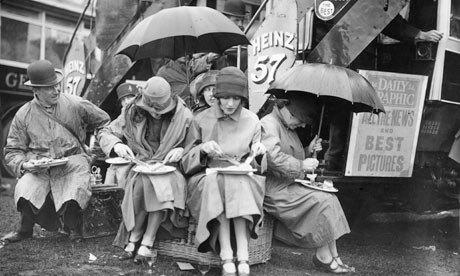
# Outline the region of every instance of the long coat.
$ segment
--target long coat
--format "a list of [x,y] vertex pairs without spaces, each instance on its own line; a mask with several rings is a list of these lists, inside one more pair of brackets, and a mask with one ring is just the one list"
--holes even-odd
[[187,205],[193,217],[198,220],[195,238],[200,252],[205,252],[212,249],[219,251],[217,241],[217,230],[218,222],[216,218],[222,214],[228,218],[243,217],[249,221],[248,225],[253,238],[257,237],[254,228],[261,219],[263,198],[265,187],[265,177],[257,175],[230,175],[218,174],[210,170],[206,172],[206,168],[230,166],[228,162],[213,159],[200,152],[200,147],[202,143],[213,140],[218,144],[226,155],[239,161],[250,152],[251,145],[261,140],[261,126],[257,116],[248,110],[241,107],[229,116],[225,116],[217,104],[196,115],[187,137],[187,152],[182,159],[182,166],[186,175],[191,176],[188,180],[188,192]]
[[[12,122],[4,151],[6,164],[20,177],[15,189],[15,199],[16,205],[21,197],[29,201],[39,210],[45,201],[47,195],[50,191],[56,208],[58,212],[65,201],[74,200],[79,204],[81,208],[85,208],[91,194],[89,179],[90,179],[89,158],[84,152],[76,138],[64,127],[43,113],[40,109],[44,110],[40,102],[35,98],[20,108],[16,114]],[[79,137],[83,141],[87,131],[96,130],[109,123],[110,119],[107,113],[88,101],[76,96],[65,94],[61,94],[54,111],[54,116],[69,125]],[[69,157],[69,162],[62,166],[53,167],[39,173],[26,173],[21,177],[21,168],[23,163],[29,160],[40,159],[41,157],[56,158]]]
[[[180,217],[185,209],[186,191],[186,180],[178,170],[167,174],[157,175],[144,175],[133,171],[131,166],[126,179],[125,192],[122,207],[123,220],[117,236],[114,241],[114,245],[122,247],[128,242],[128,232],[135,227],[135,214],[141,211],[151,212],[163,210],[168,210],[170,220],[165,220],[162,226],[171,232],[175,228],[182,228],[186,226],[186,222]],[[147,122],[150,117],[135,103],[141,99],[139,95],[123,109],[119,117],[108,126],[101,130],[98,136],[101,148],[109,156],[116,144],[122,142],[123,138],[127,140],[127,144],[133,151],[138,159],[146,161],[161,161],[172,148],[183,147],[186,134],[192,119],[192,114],[180,98],[176,97],[177,105],[171,118],[165,120],[160,130],[160,142],[158,148],[153,149],[146,140]]]
[[304,179],[305,175],[302,169],[302,162],[305,158],[305,151],[296,132],[288,128],[283,121],[278,109],[275,107],[273,111],[261,119],[263,134],[262,143],[267,147],[267,158],[268,170],[266,186],[266,192],[263,209],[276,218],[275,237],[287,243],[297,246],[311,248],[317,248],[327,244],[350,232],[349,226],[339,201],[334,194],[313,190],[294,182],[295,177]]

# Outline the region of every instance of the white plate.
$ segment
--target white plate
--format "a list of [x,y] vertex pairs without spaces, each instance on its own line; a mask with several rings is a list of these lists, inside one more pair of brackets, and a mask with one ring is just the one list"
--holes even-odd
[[138,165],[133,168],[133,171],[144,174],[152,174],[150,175],[164,174],[172,172],[176,170],[176,168],[172,166],[163,165],[159,167],[155,168],[155,166],[153,171],[150,167],[149,167]]
[[109,164],[122,165],[131,163],[131,161],[123,158],[121,157],[117,157],[113,158],[109,158],[104,161]]
[[309,180],[295,179],[295,182],[299,183],[309,188],[326,192],[330,192],[332,193],[339,192],[337,191],[339,190],[334,187],[319,187],[315,185],[311,185],[311,183]]
[[227,174],[241,175],[244,174],[252,173],[258,171],[255,169],[235,169],[229,168],[231,169],[223,168],[211,168],[214,170],[218,172],[218,173]]
[[38,164],[34,164],[34,167],[39,168],[45,168],[58,166],[63,165],[67,163],[69,159],[67,158],[63,158],[59,159],[49,159],[51,160],[45,163]]

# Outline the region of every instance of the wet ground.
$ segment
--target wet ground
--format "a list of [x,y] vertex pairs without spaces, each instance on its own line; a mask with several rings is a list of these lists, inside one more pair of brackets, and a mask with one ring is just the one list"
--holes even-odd
[[[352,233],[341,238],[338,242],[339,252],[345,262],[355,267],[358,275],[458,275],[460,270],[458,218],[447,218],[447,219],[407,224],[375,224],[363,223],[359,225],[352,225]],[[113,236],[85,240],[81,243],[71,243],[67,238],[52,236],[36,227],[35,237],[15,244],[0,246],[0,274],[43,275],[136,275],[144,274],[161,275],[200,275],[199,271],[180,271],[174,259],[160,256],[153,268],[137,265],[129,261],[121,262],[117,259],[121,251],[111,245]],[[269,263],[251,266],[252,275],[328,275],[315,269],[311,261],[313,250],[290,247],[275,241],[273,246],[272,257]],[[15,228],[19,218],[13,203],[12,190],[0,193],[0,235],[2,236]],[[220,275],[219,269],[213,269],[206,275]],[[90,261],[89,257],[90,252],[96,257],[96,261]]]

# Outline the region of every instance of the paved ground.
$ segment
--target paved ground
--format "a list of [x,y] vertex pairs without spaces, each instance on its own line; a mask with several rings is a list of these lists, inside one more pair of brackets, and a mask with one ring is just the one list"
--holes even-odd
[[[353,227],[352,233],[340,239],[338,245],[343,260],[356,267],[357,275],[458,275],[460,270],[458,218],[411,224],[366,224]],[[198,271],[184,272],[179,270],[174,259],[160,256],[155,266],[150,269],[127,262],[117,261],[120,250],[110,245],[113,237],[90,239],[78,244],[71,243],[65,238],[49,237],[36,226],[34,238],[15,244],[6,245],[0,249],[0,274],[43,275],[135,275],[147,274],[160,275],[199,275]],[[312,250],[288,247],[275,241],[271,260],[267,264],[252,266],[253,275],[327,275],[315,269],[311,262]],[[13,205],[12,190],[0,194],[0,236],[12,231],[19,220]],[[218,269],[213,269],[206,275],[220,275]],[[97,260],[93,262],[88,261],[90,253],[96,256]]]

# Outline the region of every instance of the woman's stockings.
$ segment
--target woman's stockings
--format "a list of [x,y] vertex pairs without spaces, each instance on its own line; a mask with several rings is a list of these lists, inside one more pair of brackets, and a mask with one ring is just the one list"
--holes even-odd
[[[152,246],[154,242],[157,231],[161,223],[162,213],[160,212],[148,212],[143,211],[135,215],[135,224],[134,228],[131,232],[129,240],[130,242],[134,243],[138,241],[143,237],[141,244],[147,246]],[[148,217],[147,226],[145,230],[143,229],[144,221],[148,213]]]
[[248,233],[247,229],[246,220],[243,218],[239,217],[233,219],[234,223],[236,241],[237,245],[237,255],[238,261],[248,261],[249,256],[248,255]]
[[218,237],[220,245],[220,258],[223,260],[229,260],[233,259],[233,251],[231,247],[230,236],[230,221],[225,216],[225,214],[222,214],[217,218],[220,223]]

